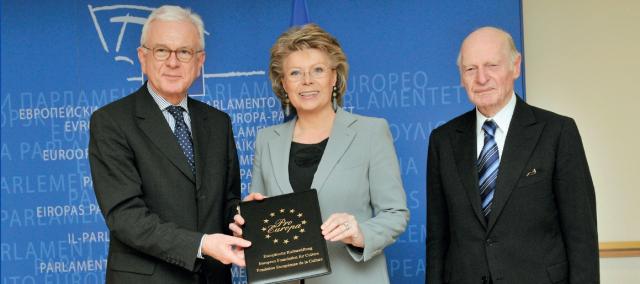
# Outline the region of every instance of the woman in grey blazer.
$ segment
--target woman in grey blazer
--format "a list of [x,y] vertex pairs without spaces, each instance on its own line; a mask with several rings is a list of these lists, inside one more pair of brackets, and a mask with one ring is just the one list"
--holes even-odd
[[[260,199],[264,196],[274,196],[313,188],[317,190],[322,215],[325,220],[321,227],[329,251],[332,273],[321,277],[306,279],[306,283],[389,283],[389,279],[383,249],[394,242],[405,229],[409,216],[397,158],[386,120],[352,114],[342,110],[342,98],[345,92],[348,67],[345,55],[336,39],[315,24],[300,27],[295,27],[282,34],[271,49],[270,76],[274,92],[282,102],[285,115],[293,118],[287,122],[264,129],[258,132],[252,176],[251,193],[245,200]],[[244,221],[238,214],[235,224],[229,224],[236,235],[241,235],[241,225]]]

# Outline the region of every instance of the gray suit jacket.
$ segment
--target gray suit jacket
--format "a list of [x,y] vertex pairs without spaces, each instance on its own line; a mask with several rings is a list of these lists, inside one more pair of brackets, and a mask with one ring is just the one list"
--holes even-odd
[[[383,249],[394,242],[405,229],[409,216],[397,158],[386,120],[360,116],[338,110],[329,140],[312,183],[312,188],[317,189],[321,211],[324,221],[332,214],[341,212],[351,214],[357,219],[365,239],[365,250],[357,250],[340,242],[327,242],[330,256],[332,271],[330,275],[306,280],[306,283],[365,283],[369,284],[389,282]],[[270,196],[280,195],[293,192],[289,180],[288,167],[290,150],[296,118],[286,123],[263,129],[257,135],[251,192],[258,192]]]

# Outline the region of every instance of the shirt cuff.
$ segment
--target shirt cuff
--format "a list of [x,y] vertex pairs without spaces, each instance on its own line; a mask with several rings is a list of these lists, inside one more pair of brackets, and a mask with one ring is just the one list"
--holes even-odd
[[202,246],[203,246],[206,235],[203,235],[200,241],[200,243],[197,254],[197,258],[200,259],[204,259],[204,257],[202,253]]

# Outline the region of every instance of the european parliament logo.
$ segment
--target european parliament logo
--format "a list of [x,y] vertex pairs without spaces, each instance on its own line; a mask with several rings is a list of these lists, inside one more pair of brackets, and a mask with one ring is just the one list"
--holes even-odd
[[[88,5],[88,10],[90,15],[103,51],[107,54],[113,57],[114,61],[131,65],[133,72],[141,72],[138,74],[126,77],[125,80],[129,82],[137,82],[142,85],[145,80],[136,59],[129,55],[132,51],[128,49],[123,49],[123,45],[126,45],[127,41],[139,41],[141,30],[149,15],[156,8],[147,6],[124,4],[117,4],[113,5],[99,6]],[[206,95],[206,79],[220,79],[236,77],[257,76],[263,76],[267,73],[263,70],[239,71],[235,70],[221,73],[206,73],[206,61],[202,68],[201,73],[200,82],[194,84],[188,94],[193,97],[202,97]],[[211,34],[205,30],[205,40]],[[135,29],[135,34],[126,32]],[[132,46],[132,42],[127,46]],[[204,20],[204,15],[201,15]]]

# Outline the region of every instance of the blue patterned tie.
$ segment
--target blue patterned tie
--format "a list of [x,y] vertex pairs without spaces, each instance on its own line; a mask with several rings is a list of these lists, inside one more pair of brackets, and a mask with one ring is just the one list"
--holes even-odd
[[483,124],[482,128],[485,134],[484,139],[484,145],[477,161],[477,165],[479,180],[479,184],[482,207],[482,213],[487,220],[491,210],[491,206],[495,191],[499,162],[499,150],[494,137],[497,126],[494,121],[488,120]]
[[179,106],[170,106],[166,108],[170,114],[174,117],[175,121],[174,135],[175,135],[182,150],[187,159],[189,165],[193,174],[195,175],[195,166],[193,145],[190,132],[184,120],[183,113],[184,109]]

